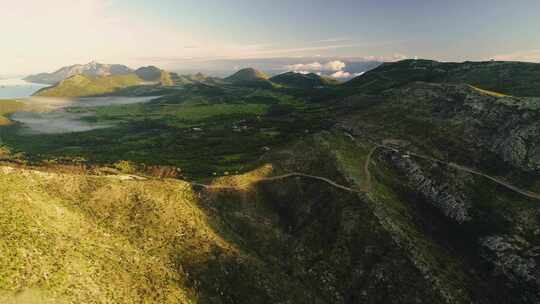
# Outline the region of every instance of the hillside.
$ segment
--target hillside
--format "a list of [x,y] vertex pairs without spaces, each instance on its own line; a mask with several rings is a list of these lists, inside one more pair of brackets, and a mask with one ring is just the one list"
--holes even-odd
[[383,90],[399,86],[416,81],[443,83],[464,83],[484,89],[517,96],[540,96],[540,64],[535,63],[490,61],[486,62],[465,62],[461,63],[439,62],[428,60],[406,60],[393,63],[386,63],[360,76],[349,81],[345,85],[350,88],[367,93],[377,93]]
[[80,74],[90,76],[100,76],[123,75],[132,73],[134,71],[126,66],[118,64],[103,64],[93,61],[87,64],[78,64],[61,68],[53,73],[39,73],[41,74],[27,76],[24,80],[31,82],[46,84],[55,84],[70,77]]
[[271,77],[269,80],[273,82],[287,87],[298,88],[302,88],[306,89],[315,88],[332,85],[337,85],[339,82],[336,80],[331,78],[318,75],[314,73],[305,74],[292,72],[288,72]]
[[[95,303],[100,302],[135,303],[145,298],[150,303],[261,303],[342,303],[370,301],[389,303],[468,303],[534,303],[538,294],[536,256],[539,204],[482,177],[384,149],[375,152],[370,141],[357,134],[354,141],[337,129],[305,137],[287,148],[267,154],[258,168],[243,175],[209,179],[203,184],[178,180],[140,179],[129,175],[93,176],[83,173],[54,173],[54,166],[42,172],[2,167],[0,174],[1,221],[0,231],[7,236],[0,243],[7,258],[0,259],[3,298],[38,296],[55,301]],[[299,172],[322,178],[286,177],[285,172]],[[10,265],[32,265],[31,273]]]
[[22,102],[14,100],[0,100],[0,126],[6,126],[12,124],[12,122],[5,115],[10,114],[20,110],[25,106]]
[[75,75],[60,82],[54,86],[45,88],[40,90],[34,94],[35,96],[50,97],[77,97],[94,96],[112,93],[120,89],[143,84],[143,80],[134,74],[127,74],[125,75],[107,76],[99,77],[80,75]]
[[176,75],[173,77],[173,81],[178,84],[182,85],[197,84],[201,83],[205,84],[214,85],[222,85],[224,84],[224,80],[220,78],[213,77],[205,75],[201,73],[196,73],[198,74],[186,75]]
[[175,84],[169,72],[165,71],[154,66],[149,66],[147,67],[142,67],[138,69],[134,72],[138,77],[147,82],[155,82],[161,85],[166,86],[171,86]]
[[238,71],[232,75],[224,79],[231,82],[244,82],[261,80],[265,80],[269,79],[268,74],[267,76],[264,72],[251,68],[246,68]]

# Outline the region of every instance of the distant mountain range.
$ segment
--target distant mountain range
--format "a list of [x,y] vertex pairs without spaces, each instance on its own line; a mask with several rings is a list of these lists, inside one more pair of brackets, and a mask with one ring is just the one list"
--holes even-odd
[[124,65],[118,64],[103,64],[93,61],[87,64],[79,64],[63,67],[52,73],[42,73],[25,77],[24,80],[31,82],[45,84],[55,84],[70,77],[75,75],[100,76],[123,75],[135,72],[130,68]]
[[35,93],[36,96],[60,97],[74,97],[93,96],[113,93],[121,89],[135,86],[146,85],[173,86],[176,81],[172,80],[178,78],[178,75],[166,71],[154,66],[141,67],[141,68],[134,70],[124,65],[116,64],[103,64],[95,62],[91,62],[84,65],[74,65],[62,68],[52,73],[43,73],[26,77],[24,80],[36,83],[52,84],[51,87],[44,88]]

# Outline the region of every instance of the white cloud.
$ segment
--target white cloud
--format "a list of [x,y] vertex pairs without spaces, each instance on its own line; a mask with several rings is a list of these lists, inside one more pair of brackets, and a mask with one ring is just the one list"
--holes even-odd
[[292,71],[339,71],[343,70],[346,66],[346,65],[343,61],[335,60],[336,61],[332,61],[325,63],[315,62],[303,64],[297,64],[289,65],[285,66],[285,69]]
[[287,70],[296,71],[319,71],[321,70],[323,65],[321,63],[317,62],[313,62],[313,63],[302,64],[298,64],[288,65],[285,67]]
[[351,73],[344,71],[338,71],[330,75],[330,77],[341,79],[351,78],[359,76],[363,74],[364,74],[364,72],[356,73]]
[[338,71],[330,75],[330,77],[337,78],[348,78],[352,77],[352,74],[348,72],[342,71]]
[[324,70],[337,71],[339,71],[345,68],[346,66],[347,65],[343,62],[338,60],[334,61],[332,61],[325,64],[324,67],[325,67]]
[[508,54],[497,55],[493,57],[493,59],[503,61],[519,61],[536,62],[540,62],[540,49],[538,50],[520,51]]

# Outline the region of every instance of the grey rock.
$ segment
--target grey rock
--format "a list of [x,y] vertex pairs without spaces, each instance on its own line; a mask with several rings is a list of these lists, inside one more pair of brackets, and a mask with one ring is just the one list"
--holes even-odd
[[448,184],[441,183],[429,177],[427,173],[415,161],[396,152],[388,152],[389,158],[392,164],[407,177],[408,184],[432,204],[433,206],[442,211],[445,216],[459,223],[463,223],[470,220],[469,210],[471,205],[467,200],[463,194],[451,191]]

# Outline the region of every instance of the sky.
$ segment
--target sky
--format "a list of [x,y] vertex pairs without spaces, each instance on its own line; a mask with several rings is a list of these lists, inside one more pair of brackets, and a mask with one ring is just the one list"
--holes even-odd
[[[391,61],[407,58],[423,58],[447,61],[481,60],[496,59],[540,62],[540,0],[376,0],[264,0],[18,0],[1,0],[0,25],[2,29],[0,53],[0,75],[26,74],[54,70],[62,66],[94,60],[105,63],[120,63],[135,67],[153,64],[170,70],[185,70],[208,69],[216,63],[273,60],[282,63],[284,69],[312,64],[330,67],[334,61],[344,62],[368,60]],[[226,68],[238,68],[233,63]]]

